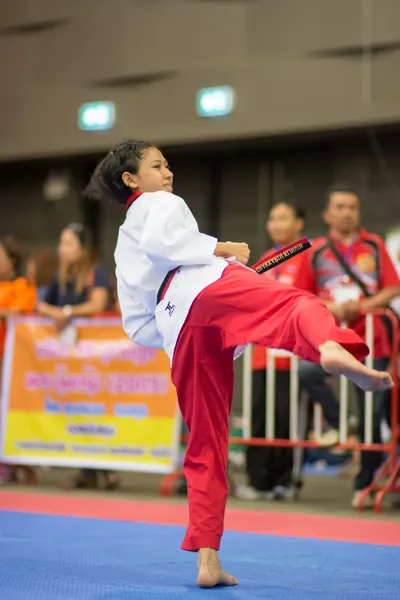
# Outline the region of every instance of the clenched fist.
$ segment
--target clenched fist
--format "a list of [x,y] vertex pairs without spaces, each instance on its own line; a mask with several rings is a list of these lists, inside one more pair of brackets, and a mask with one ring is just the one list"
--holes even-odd
[[229,246],[230,256],[234,256],[238,262],[244,265],[248,263],[250,256],[251,251],[247,243],[228,242]]
[[216,246],[214,254],[219,257],[228,258],[235,257],[237,261],[246,266],[250,256],[250,250],[248,244],[244,243],[230,242],[218,242]]

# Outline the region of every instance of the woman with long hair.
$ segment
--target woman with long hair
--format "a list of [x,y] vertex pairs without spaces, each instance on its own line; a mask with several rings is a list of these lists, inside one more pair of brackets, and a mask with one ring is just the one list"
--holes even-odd
[[[110,296],[110,283],[105,266],[95,262],[91,232],[82,223],[70,223],[63,230],[60,236],[58,251],[59,264],[57,273],[47,290],[44,300],[38,304],[38,314],[52,318],[58,331],[63,331],[73,317],[88,317],[105,312],[108,307]],[[98,486],[98,475],[105,477],[105,487],[109,489],[115,488],[118,483],[116,474],[112,472],[92,469],[86,469],[79,472],[77,476],[69,477],[64,480],[64,487],[78,487],[93,488]]]
[[93,258],[92,234],[82,223],[71,223],[64,228],[60,237],[58,249],[59,263],[58,272],[49,287],[44,301],[39,303],[38,308],[39,314],[52,318],[59,330],[63,329],[71,318],[91,316],[106,311],[109,299],[109,279],[104,265],[95,262]]

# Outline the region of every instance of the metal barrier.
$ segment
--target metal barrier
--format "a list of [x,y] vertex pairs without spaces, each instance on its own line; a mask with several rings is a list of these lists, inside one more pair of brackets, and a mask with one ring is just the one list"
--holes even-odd
[[[289,352],[278,350],[267,350],[267,367],[268,373],[266,389],[266,425],[265,438],[251,438],[252,384],[252,347],[248,347],[244,354],[243,393],[243,437],[231,437],[228,442],[235,445],[304,448],[320,448],[319,444],[314,441],[304,440],[299,433],[299,399],[298,358]],[[376,492],[375,503],[375,511],[380,512],[383,498],[386,493],[400,491],[400,461],[398,457],[398,444],[399,432],[398,417],[399,413],[398,398],[399,383],[398,378],[398,365],[399,327],[397,319],[391,311],[383,309],[369,312],[366,316],[366,342],[371,351],[366,360],[366,365],[372,368],[374,357],[374,316],[385,316],[389,319],[393,329],[392,357],[394,385],[392,395],[390,427],[392,432],[391,442],[379,444],[373,443],[373,392],[365,392],[365,442],[352,443],[348,441],[348,379],[344,376],[340,376],[339,393],[339,442],[335,447],[345,450],[364,450],[385,452],[388,456],[377,473],[372,484],[361,493],[358,509],[362,510],[370,492]],[[275,361],[276,357],[289,357],[291,362],[290,377],[290,439],[275,439]],[[162,494],[169,495],[175,480],[183,476],[181,471],[167,476],[160,489]],[[314,408],[317,433],[321,431],[322,413],[320,405],[316,404]],[[188,437],[183,435],[182,440],[187,441]]]
[[[243,438],[231,438],[230,443],[247,445],[304,448],[320,448],[318,442],[300,439],[298,423],[299,401],[298,358],[289,352],[278,350],[267,350],[266,421],[265,438],[251,438],[252,380],[252,347],[246,350],[244,357],[243,398]],[[392,395],[390,426],[392,434],[390,443],[373,444],[373,392],[365,392],[365,442],[348,443],[348,379],[344,376],[340,376],[339,395],[339,442],[336,447],[345,450],[360,450],[379,451],[387,453],[388,457],[376,474],[373,483],[362,492],[358,509],[362,511],[366,499],[371,492],[376,492],[375,503],[375,511],[380,512],[383,498],[386,493],[400,491],[400,461],[398,454],[399,427],[398,422],[399,409],[398,402],[398,362],[399,328],[397,318],[390,310],[376,310],[366,314],[366,342],[371,351],[366,360],[366,365],[372,369],[374,358],[374,316],[384,316],[390,319],[393,331],[392,357],[394,385]],[[275,439],[275,361],[276,357],[290,357],[290,439]],[[314,418],[317,425],[316,434],[321,433],[322,413],[320,405],[316,404],[314,408]]]

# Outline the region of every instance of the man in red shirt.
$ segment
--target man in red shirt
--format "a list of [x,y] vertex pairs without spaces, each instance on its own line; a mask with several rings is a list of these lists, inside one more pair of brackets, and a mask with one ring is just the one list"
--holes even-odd
[[[281,499],[292,499],[295,490],[292,482],[293,460],[293,449],[255,446],[249,446],[247,452],[247,464],[248,486],[241,486],[236,491],[236,496],[244,500],[254,500],[266,498]],[[267,231],[275,246],[263,255],[262,259],[267,258],[270,253],[299,239],[302,235],[305,217],[304,211],[289,202],[279,202],[271,208],[267,224]],[[252,437],[265,438],[267,355],[264,347],[254,346],[252,362],[253,374]],[[276,375],[275,432],[276,438],[289,439],[290,374],[290,358],[275,358]],[[263,276],[276,279],[289,285],[293,285],[301,256],[297,255],[282,264],[267,272]]]
[[[347,183],[331,186],[327,194],[327,202],[323,217],[329,228],[328,236],[314,241],[311,251],[302,256],[295,282],[296,287],[312,292],[325,301],[338,323],[347,323],[349,327],[365,338],[366,319],[360,316],[361,312],[386,307],[391,300],[400,294],[400,280],[393,265],[381,238],[360,228],[360,198],[356,191]],[[336,430],[339,424],[339,405],[334,392],[327,381],[327,375],[320,365],[302,362],[299,371],[302,388],[321,404],[326,420]],[[382,462],[383,454],[378,452],[362,452],[361,469],[355,479],[354,486],[353,506],[357,507],[361,491],[371,484],[375,472]],[[391,352],[388,334],[382,318],[374,317],[374,369],[386,370]],[[373,443],[381,443],[381,423],[385,416],[385,393],[374,393]],[[359,413],[359,439],[364,442],[364,420],[365,408],[364,393],[356,387]],[[358,279],[358,283],[347,273],[338,256],[347,264]]]

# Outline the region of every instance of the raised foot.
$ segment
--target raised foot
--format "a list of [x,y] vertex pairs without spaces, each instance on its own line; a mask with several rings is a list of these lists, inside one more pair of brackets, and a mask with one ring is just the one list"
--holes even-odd
[[365,391],[383,391],[392,388],[394,384],[390,373],[373,370],[367,367],[360,362],[341,346],[337,342],[330,341],[320,346],[320,362],[325,371],[332,375],[343,375],[347,377],[356,385],[361,389]]
[[212,588],[216,586],[233,586],[238,584],[238,580],[223,570],[220,564],[217,552],[215,550],[208,548],[200,549],[198,553],[198,574],[197,583],[200,588]]

